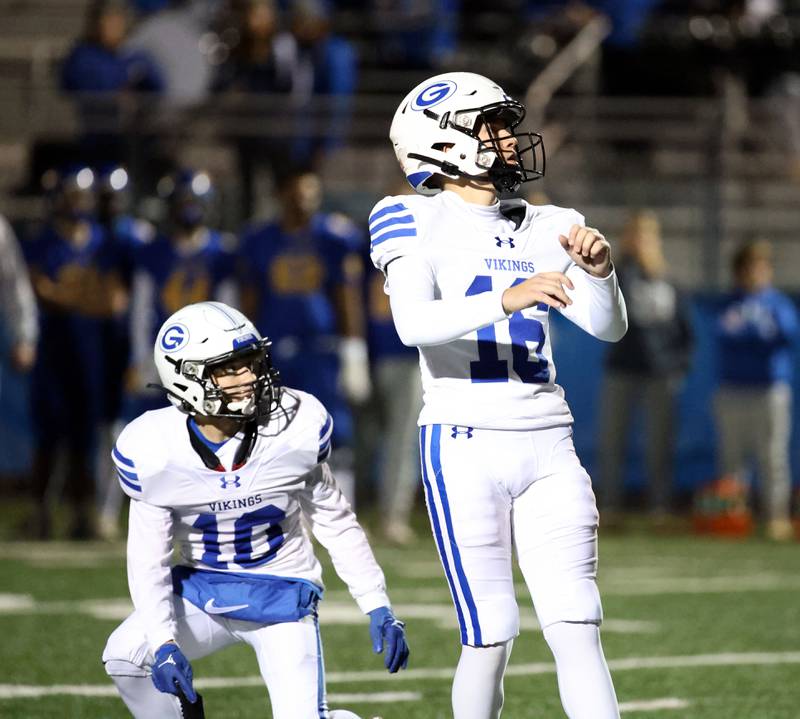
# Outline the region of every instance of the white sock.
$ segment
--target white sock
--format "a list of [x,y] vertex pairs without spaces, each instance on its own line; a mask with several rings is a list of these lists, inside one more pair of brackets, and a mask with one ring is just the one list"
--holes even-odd
[[461,655],[456,671],[452,688],[452,702],[454,719],[498,719],[503,705],[503,678],[513,643],[513,639],[503,643],[482,647],[463,646]]
[[555,658],[559,690],[563,707],[569,719],[619,719],[619,711],[614,688],[601,645],[598,626],[594,624],[559,622],[544,628],[544,636]]
[[182,719],[183,715],[178,698],[173,695],[161,692],[155,687],[150,676],[140,667],[129,662],[118,660],[107,661],[105,666],[106,671],[114,682],[123,701],[135,719]]

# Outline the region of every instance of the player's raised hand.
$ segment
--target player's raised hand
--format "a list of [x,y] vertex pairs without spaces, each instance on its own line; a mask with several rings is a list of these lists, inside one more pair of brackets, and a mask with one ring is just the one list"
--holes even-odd
[[603,235],[596,229],[573,224],[569,232],[569,236],[559,235],[559,240],[562,246],[566,250],[573,262],[590,274],[599,277],[607,277],[611,271],[610,245]]
[[553,271],[539,273],[508,289],[503,293],[502,302],[504,311],[508,314],[542,303],[560,310],[573,302],[567,295],[564,288],[575,289],[572,282],[564,273]]

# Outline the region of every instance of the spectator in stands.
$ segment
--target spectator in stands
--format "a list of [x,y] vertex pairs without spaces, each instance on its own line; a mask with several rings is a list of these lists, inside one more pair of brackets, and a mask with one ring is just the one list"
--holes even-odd
[[103,397],[108,348],[104,344],[103,325],[110,317],[124,308],[125,297],[119,280],[113,248],[103,228],[94,220],[93,173],[87,166],[47,176],[52,206],[48,223],[38,237],[26,247],[33,287],[39,304],[41,330],[31,391],[31,415],[34,422],[35,442],[32,488],[38,511],[35,530],[40,538],[49,538],[52,532],[50,488],[57,452],[63,448],[66,454],[65,492],[72,515],[69,533],[73,538],[84,539],[94,536],[95,458],[93,452],[97,444],[97,433],[103,417]]
[[454,54],[457,45],[458,25],[461,0],[372,0],[373,23],[378,32],[376,47],[380,65],[405,69],[434,69],[442,67]]
[[321,212],[322,188],[319,177],[315,173],[301,171],[285,179],[279,191],[280,215],[276,220],[250,228],[244,234],[241,242],[243,310],[273,342],[272,354],[286,384],[311,392],[321,400],[333,417],[334,427],[332,464],[339,482],[350,501],[354,499],[352,456],[353,424],[350,405],[364,403],[371,392],[363,306],[363,262],[361,256],[363,236],[351,220],[342,214]]
[[[122,0],[94,0],[88,5],[85,34],[70,51],[61,69],[61,86],[63,90],[78,97],[84,133],[81,145],[82,156],[88,162],[123,162],[127,161],[128,147],[123,134],[126,127],[122,113],[123,94],[133,92],[160,92],[164,87],[161,71],[149,54],[124,48],[129,26],[127,3]],[[133,118],[128,118],[128,126],[133,124]]]
[[35,298],[32,290],[23,256],[13,229],[4,217],[0,216],[0,316],[2,320],[0,331],[3,335],[4,349],[8,350],[8,363],[16,372],[27,373],[32,369],[36,355],[36,345],[39,329]]
[[206,100],[211,88],[215,71],[209,52],[212,48],[202,41],[213,19],[213,7],[206,3],[187,0],[173,0],[142,17],[127,41],[126,47],[133,51],[146,53],[155,59],[164,75],[163,96],[163,105],[167,109],[192,107]]
[[231,35],[238,40],[231,48],[227,61],[219,68],[215,86],[217,90],[251,93],[266,93],[287,92],[291,90],[294,68],[288,61],[288,55],[294,52],[294,41],[290,34],[280,31],[280,20],[278,8],[273,0],[237,0],[233,3],[230,23],[235,32]]
[[[331,26],[331,9],[325,0],[293,0],[289,12],[289,27],[295,42],[291,60],[294,70],[291,86],[291,102],[295,113],[293,122],[298,132],[297,138],[292,144],[293,163],[300,167],[316,166],[326,152],[340,144],[347,130],[352,109],[352,99],[357,83],[357,59],[355,47],[347,40],[333,33]],[[321,135],[312,135],[313,103],[314,99],[320,103],[319,108],[327,120],[325,129]]]
[[[223,31],[222,35],[236,38],[237,42],[230,48],[229,59],[220,67],[214,88],[242,104],[237,106],[239,117],[255,117],[260,128],[264,122],[262,113],[263,101],[257,96],[279,94],[289,95],[295,76],[297,55],[295,39],[288,33],[280,31],[278,9],[273,0],[237,0],[233,5],[229,21],[233,32]],[[274,126],[258,134],[248,133],[235,135],[242,186],[242,202],[243,216],[250,217],[256,213],[256,187],[260,179],[259,175],[268,168],[274,176],[276,168],[284,167],[289,159],[290,149],[287,137],[275,137]],[[288,104],[270,98],[269,111],[274,123],[280,123],[280,114],[275,111],[287,111],[287,122],[291,121]]]
[[622,340],[610,347],[606,359],[606,377],[602,394],[599,505],[607,523],[622,523],[626,451],[636,410],[643,411],[646,431],[645,452],[649,500],[648,507],[656,522],[663,522],[672,509],[672,489],[674,442],[674,412],[675,396],[689,368],[692,338],[688,309],[682,296],[666,275],[666,262],[663,254],[659,220],[652,211],[637,211],[630,216],[623,232],[620,258],[616,266],[619,281],[627,299],[629,328]]
[[790,299],[772,286],[772,247],[767,241],[760,240],[743,245],[734,255],[732,266],[735,288],[721,308],[717,327],[719,378],[719,387],[714,401],[719,438],[719,455],[722,473],[736,475],[743,480],[750,461],[755,459],[758,469],[762,514],[766,520],[766,535],[777,542],[794,536],[790,519],[790,472],[789,445],[791,430],[792,376],[793,372],[792,347],[800,332],[797,310]]

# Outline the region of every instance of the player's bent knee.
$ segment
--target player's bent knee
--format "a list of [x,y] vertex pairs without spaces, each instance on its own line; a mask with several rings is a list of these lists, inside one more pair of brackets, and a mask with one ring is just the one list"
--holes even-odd
[[[112,632],[108,639],[102,655],[102,659],[108,674],[113,675],[108,666],[124,665],[128,664],[142,668],[150,663],[149,647],[144,636],[138,632],[127,622],[125,622]],[[132,674],[122,674],[130,676]]]
[[105,672],[111,677],[121,676],[136,677],[145,677],[149,675],[145,668],[131,662],[123,660],[111,660],[104,661]]

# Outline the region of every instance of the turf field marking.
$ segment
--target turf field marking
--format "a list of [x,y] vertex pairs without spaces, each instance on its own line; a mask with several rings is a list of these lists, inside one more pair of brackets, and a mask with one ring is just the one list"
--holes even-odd
[[[705,576],[689,577],[664,574],[664,570],[644,568],[640,571],[613,572],[600,576],[600,586],[602,595],[627,596],[639,596],[673,594],[691,594],[791,590],[800,589],[800,577],[787,574],[757,572],[750,574],[711,577]],[[442,576],[441,564],[431,561],[417,561],[399,565],[395,570],[406,579],[436,579]],[[411,590],[400,588],[393,590],[393,598],[400,599],[408,593],[418,601],[435,601],[448,593],[445,586],[441,591],[433,586],[419,590]],[[525,596],[528,590],[524,584],[516,584],[515,588],[519,596]]]
[[[30,595],[16,594],[0,594],[0,614],[84,614],[99,620],[120,621],[128,616],[133,608],[129,599],[75,600],[36,602]],[[397,613],[405,619],[423,619],[433,621],[442,629],[452,629],[457,627],[457,619],[452,604],[407,603],[394,605]],[[320,606],[320,617],[323,625],[366,625],[367,619],[352,601],[324,601]],[[605,633],[636,634],[656,633],[661,628],[658,623],[646,621],[609,619],[603,624]],[[540,626],[530,611],[521,617],[521,628],[525,630],[536,630]]]
[[379,692],[377,693],[328,693],[327,698],[329,703],[376,703],[413,702],[422,700],[422,694],[418,692]]
[[64,568],[96,568],[98,563],[109,562],[124,564],[125,556],[125,543],[88,542],[79,544],[72,542],[52,541],[54,542],[0,542],[0,555],[6,560],[13,560],[27,563],[38,567],[47,566],[59,569]]
[[[117,690],[113,685],[55,685],[49,686],[27,685],[9,685],[1,684],[0,689],[0,699],[39,698],[47,696],[61,696],[65,695],[95,697],[118,697]],[[422,694],[418,692],[393,692],[355,693],[349,692],[337,693],[327,693],[328,702],[337,703],[378,703],[413,702],[422,700]],[[200,690],[251,687],[264,687],[264,680],[260,677],[198,679],[193,685]]]
[[32,596],[28,595],[18,594],[0,593],[0,614],[5,613],[33,613],[36,609],[36,603]]
[[[737,666],[800,664],[800,652],[752,652],[656,657],[632,657],[608,661],[609,668],[615,672],[646,669],[676,669],[696,667]],[[326,679],[329,684],[336,683],[437,680],[451,680],[454,672],[453,667],[435,668],[409,669],[391,676],[382,670],[327,672]],[[108,685],[28,685],[0,684],[0,699],[27,698],[65,694],[103,697],[116,695],[115,687]],[[263,686],[263,679],[259,676],[229,678],[217,677],[197,680],[196,685],[199,689],[208,689]],[[516,677],[555,673],[555,665],[551,662],[534,663],[509,665],[505,676]],[[332,699],[342,702],[341,695],[331,694]],[[403,696],[419,696],[413,692],[406,692]],[[661,701],[677,702],[682,700],[670,699]],[[374,696],[386,696],[390,695],[378,693]],[[407,701],[417,700],[408,697]]]
[[626,702],[620,703],[619,708],[621,712],[638,711],[654,711],[678,709],[685,709],[689,707],[690,703],[684,700],[676,698],[665,698],[661,699],[656,699]]
[[637,596],[679,594],[704,594],[750,592],[784,590],[795,590],[800,588],[800,577],[768,573],[740,576],[694,577],[664,577],[648,579],[643,578],[635,579],[619,584],[601,582],[601,593],[605,596],[613,595],[620,596]]

